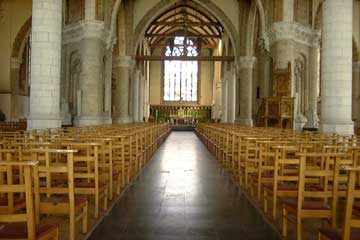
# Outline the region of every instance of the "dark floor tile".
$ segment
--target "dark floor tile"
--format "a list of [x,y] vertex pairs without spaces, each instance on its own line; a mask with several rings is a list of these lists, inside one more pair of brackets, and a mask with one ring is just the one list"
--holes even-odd
[[139,177],[123,196],[110,213],[92,234],[91,240],[103,239],[110,240],[114,239],[145,240],[227,240],[238,239],[243,240],[280,239],[279,235],[266,223],[261,215],[239,190],[219,166],[214,158],[205,148],[192,132],[177,132],[171,134],[169,138],[161,147]]

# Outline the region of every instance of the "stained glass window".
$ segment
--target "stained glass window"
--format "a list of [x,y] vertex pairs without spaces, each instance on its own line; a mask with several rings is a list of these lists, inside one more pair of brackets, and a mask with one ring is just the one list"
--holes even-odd
[[[197,101],[198,91],[198,61],[180,61],[176,60],[172,61],[166,60],[164,63],[164,101]],[[191,40],[187,39],[185,43],[185,37],[175,37],[172,43],[166,47],[165,56],[197,56],[198,54],[196,47]]]

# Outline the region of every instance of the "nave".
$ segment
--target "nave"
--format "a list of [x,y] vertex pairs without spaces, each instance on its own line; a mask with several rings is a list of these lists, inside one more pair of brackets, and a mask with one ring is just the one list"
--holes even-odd
[[223,171],[215,159],[195,135],[191,132],[173,132],[159,149],[137,180],[129,187],[120,200],[94,231],[91,236],[90,240],[105,239],[109,240],[116,239],[155,239],[180,240],[201,239],[205,240],[220,239],[230,240],[235,239],[280,239],[280,235],[266,222],[258,210],[249,202],[247,198],[229,178]]

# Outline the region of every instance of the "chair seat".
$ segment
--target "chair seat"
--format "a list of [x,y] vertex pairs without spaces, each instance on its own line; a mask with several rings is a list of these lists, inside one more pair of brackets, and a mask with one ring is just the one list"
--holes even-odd
[[[6,223],[4,224],[0,224],[0,239],[27,239],[28,236],[27,227],[26,223]],[[54,224],[44,224],[39,226],[38,226],[36,230],[36,238],[39,239],[49,234],[53,231],[56,231],[58,228],[58,226]]]
[[[279,192],[280,191],[298,191],[298,189],[297,185],[283,184],[278,184],[277,188]],[[267,184],[263,184],[264,188],[273,190],[273,184],[269,183],[265,183]]]
[[[25,198],[15,198],[14,203],[15,205],[19,205],[24,204],[26,203]],[[5,197],[1,198],[0,199],[0,206],[7,206],[8,204],[8,199]]]
[[[347,190],[347,186],[343,184],[339,184],[341,185],[338,185],[338,191],[345,191]],[[317,185],[314,187],[314,189],[319,190],[324,190],[324,187]],[[331,184],[329,184],[327,189],[329,190],[327,191],[332,191],[333,189],[333,185]]]
[[[330,210],[330,206],[319,201],[304,201],[303,204],[303,210]],[[285,199],[281,202],[283,202],[283,204],[291,208],[296,209],[297,207],[297,200],[293,199]]]
[[[56,197],[54,196],[50,198],[45,198],[41,199],[41,202],[49,203],[53,203],[55,205],[59,203],[59,204],[64,203],[69,203],[69,199],[65,197]],[[78,206],[86,204],[87,200],[87,198],[81,197],[76,197],[75,200],[75,205]]]
[[[318,230],[321,234],[325,236],[329,239],[334,240],[342,240],[342,237],[343,231],[340,229],[322,228]],[[350,240],[360,240],[360,229],[352,229],[351,232]]]
[[[261,178],[263,179],[261,180],[270,180],[274,178],[275,177],[271,174],[262,174]],[[258,181],[258,173],[252,173],[248,175],[250,176],[250,178],[255,182],[257,183]]]
[[[75,182],[74,186],[76,187],[74,188],[95,188],[95,183],[91,182],[90,183],[86,182]],[[99,188],[103,188],[106,187],[106,183],[103,182],[99,182]]]

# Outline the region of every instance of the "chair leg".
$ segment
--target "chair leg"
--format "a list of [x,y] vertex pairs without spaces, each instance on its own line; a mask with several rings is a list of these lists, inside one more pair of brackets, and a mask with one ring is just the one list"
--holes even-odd
[[108,188],[106,187],[104,191],[104,202],[103,209],[104,211],[107,210],[108,198]]
[[88,229],[87,230],[88,224],[88,204],[86,203],[87,204],[83,207],[82,220],[82,232],[83,234],[87,233]]
[[268,204],[267,193],[268,192],[264,191],[263,196],[263,202],[264,212],[267,213],[268,209]]
[[302,240],[302,223],[301,218],[298,218],[296,224],[296,239],[298,240]]
[[272,210],[273,216],[274,221],[277,217],[277,211],[276,213],[277,209],[277,197],[274,193],[273,197],[272,202],[273,200],[273,205],[272,207],[274,208]]
[[59,229],[57,228],[53,239],[55,240],[59,240]]
[[95,196],[95,210],[94,217],[97,218],[99,217],[99,193],[96,193]]
[[287,227],[288,229],[287,216],[287,211],[283,206],[282,214],[283,212],[282,221],[283,219],[282,226],[282,235],[283,237],[287,237],[287,231],[288,233]]

